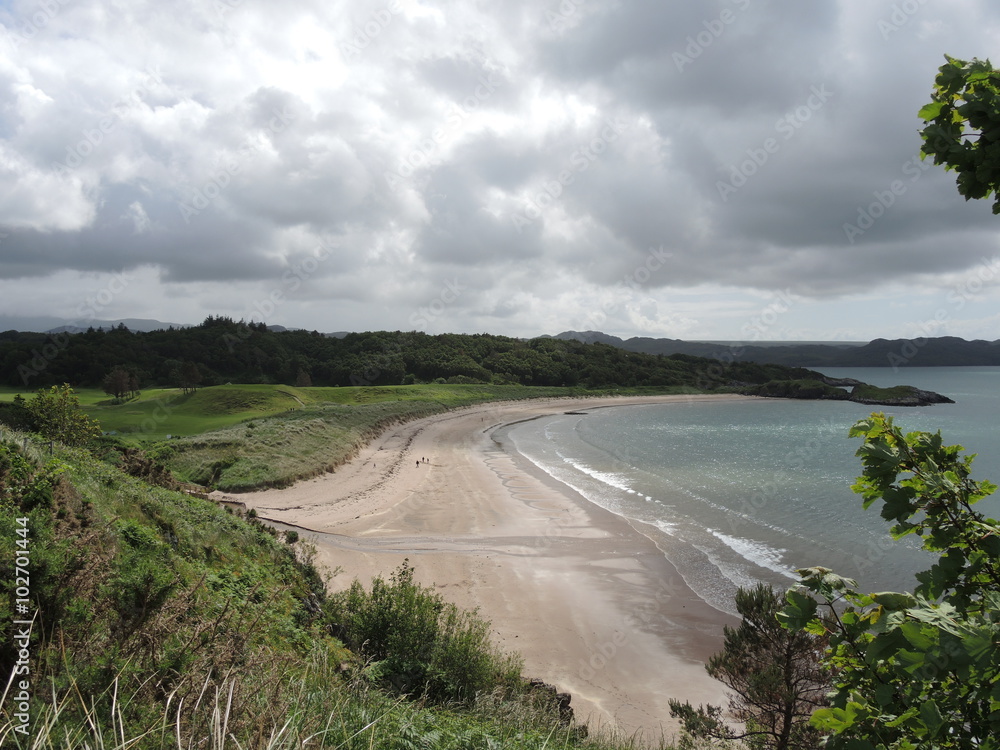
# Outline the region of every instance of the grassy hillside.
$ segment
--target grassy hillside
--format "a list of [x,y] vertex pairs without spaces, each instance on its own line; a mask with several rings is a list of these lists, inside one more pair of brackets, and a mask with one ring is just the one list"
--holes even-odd
[[[77,391],[84,412],[99,421],[102,429],[133,445],[144,447],[182,480],[232,491],[281,486],[328,471],[352,457],[358,449],[392,424],[486,401],[595,395],[681,392],[681,388],[595,390],[507,385],[429,384],[402,386],[332,387],[298,388],[286,385],[216,385],[187,394],[175,389],[144,390],[139,398],[117,404],[94,388]],[[0,394],[0,401],[12,401],[15,391]]]
[[[190,437],[167,441],[151,447],[151,452],[183,480],[228,491],[244,491],[264,487],[281,487],[334,469],[355,455],[358,450],[391,425],[443,412],[449,409],[490,401],[577,396],[607,395],[607,391],[537,387],[482,385],[431,385],[298,389],[276,386],[275,390],[293,392],[306,405],[268,417],[243,421],[230,427]],[[675,393],[677,389],[628,389],[618,393]],[[211,399],[213,389],[205,389],[205,395]]]
[[[251,385],[223,385],[186,394],[179,389],[151,389],[143,391],[139,397],[122,403],[116,403],[100,389],[88,388],[75,389],[85,413],[99,421],[103,430],[144,441],[165,439],[169,435],[190,435],[223,428],[253,417],[271,415],[300,407],[303,402],[293,391],[298,390],[284,386]],[[19,391],[9,388],[0,391],[0,401],[11,402]],[[23,396],[30,398],[31,392],[20,391]]]
[[[0,447],[0,664],[8,675],[19,657],[12,621],[37,614],[29,649],[27,723],[15,716],[23,707],[13,691],[4,696],[0,742],[3,748],[267,748],[624,748],[630,743],[582,737],[575,728],[560,724],[557,712],[510,671],[514,662],[479,637],[489,629],[472,615],[455,613],[433,593],[409,585],[403,569],[371,597],[358,587],[339,599],[327,599],[323,582],[301,542],[290,543],[252,519],[243,519],[210,503],[124,473],[121,452],[104,446],[102,459],[87,451],[56,446],[53,454],[26,435],[8,432]],[[14,614],[17,550],[28,549],[31,559],[29,613]],[[365,652],[373,622],[395,635],[379,654]],[[358,643],[358,651],[349,651],[335,635],[341,632]],[[475,675],[448,665],[477,663]],[[450,618],[448,628],[435,624],[440,613]]]

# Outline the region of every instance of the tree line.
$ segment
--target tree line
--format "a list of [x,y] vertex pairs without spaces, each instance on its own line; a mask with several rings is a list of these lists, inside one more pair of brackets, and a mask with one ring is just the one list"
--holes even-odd
[[29,390],[65,383],[80,387],[102,387],[115,398],[127,398],[143,387],[183,387],[187,389],[230,382],[318,386],[394,385],[435,382],[513,384],[530,386],[605,387],[688,386],[708,390],[727,385],[761,384],[771,380],[820,377],[804,369],[751,363],[725,363],[687,355],[664,356],[629,352],[611,346],[547,338],[526,340],[490,334],[429,334],[418,332],[367,332],[335,337],[312,331],[271,331],[262,323],[236,321],[227,317],[210,317],[196,327],[133,333],[122,325],[110,330],[90,329],[77,333],[44,334],[10,331],[0,334],[0,383]]

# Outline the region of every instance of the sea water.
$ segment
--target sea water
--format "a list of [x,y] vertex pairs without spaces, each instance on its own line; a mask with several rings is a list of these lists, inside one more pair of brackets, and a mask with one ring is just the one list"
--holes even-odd
[[[861,440],[847,438],[850,426],[874,410],[886,411],[905,430],[941,431],[947,444],[959,444],[977,454],[975,477],[1000,480],[1000,368],[827,368],[824,373],[886,386],[904,383],[950,395],[957,403],[915,408],[866,407],[855,403],[758,399],[735,401],[680,401],[668,404],[585,409],[513,425],[496,432],[496,437],[556,481],[572,488],[590,501],[629,520],[637,530],[651,538],[696,593],[718,609],[732,613],[735,588],[763,581],[785,589],[799,578],[795,569],[820,565],[856,580],[864,591],[913,590],[915,574],[934,562],[915,536],[893,541],[875,503],[867,512],[849,487],[862,470],[855,453]],[[990,497],[978,507],[991,517],[1000,516],[1000,498]]]

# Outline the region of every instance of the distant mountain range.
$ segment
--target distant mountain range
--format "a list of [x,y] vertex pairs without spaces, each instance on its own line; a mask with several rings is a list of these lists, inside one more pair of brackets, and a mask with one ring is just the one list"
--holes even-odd
[[[193,324],[184,324],[165,322],[153,319],[141,319],[133,318],[109,320],[80,320],[74,321],[60,318],[43,316],[30,317],[12,316],[0,316],[0,331],[10,331],[47,333],[80,332],[92,328],[102,330],[110,330],[122,325],[134,332],[146,332],[160,330],[191,328]],[[279,325],[269,325],[267,329],[277,332],[302,329],[284,327]],[[346,331],[327,335],[339,337],[346,335]]]
[[[682,354],[717,359],[728,362],[752,362],[811,368],[834,367],[863,367],[1000,366],[1000,341],[966,340],[955,337],[889,340],[881,338],[868,342],[770,342],[760,341],[751,343],[690,341],[666,338],[634,337],[626,339],[596,331],[566,331],[553,336],[540,337],[604,344],[628,351],[658,355]],[[32,317],[0,316],[0,331],[31,331],[51,334],[82,331],[91,328],[109,330],[123,324],[132,332],[191,328],[192,324],[170,323],[152,319],[135,319],[74,321],[53,317]],[[270,324],[267,329],[275,332],[303,330]],[[339,331],[323,335],[342,339],[349,332]]]
[[142,319],[132,318],[111,320],[81,319],[76,320],[47,316],[20,316],[0,315],[0,331],[8,331],[52,333],[85,331],[89,328],[109,330],[123,323],[129,330],[142,332],[175,328],[188,328],[189,324],[170,323],[151,319]]
[[865,367],[1000,366],[1000,341],[966,340],[955,337],[889,340],[880,338],[867,343],[849,342],[756,342],[752,343],[726,342],[691,342],[666,338],[634,337],[626,340],[596,331],[566,331],[551,338],[605,344],[629,351],[661,355],[683,354],[729,361],[752,361],[760,363],[814,368],[831,367]]

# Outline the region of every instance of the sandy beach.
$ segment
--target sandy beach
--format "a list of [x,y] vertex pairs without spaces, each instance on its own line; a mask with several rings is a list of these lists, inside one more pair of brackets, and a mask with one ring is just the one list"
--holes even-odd
[[726,705],[723,687],[705,674],[703,662],[722,647],[722,626],[737,621],[705,603],[691,591],[653,543],[627,520],[599,507],[544,474],[522,457],[509,454],[490,436],[499,426],[548,414],[644,403],[687,403],[696,398],[739,398],[723,396],[656,397],[505,402],[471,407],[390,428],[337,471],[286,489],[223,496],[241,501],[267,519],[312,531],[321,565],[343,570],[329,581],[331,590],[346,588],[355,577],[366,583],[375,575],[388,574],[408,557],[420,582],[437,588],[449,600],[478,612],[492,622],[497,643],[524,655],[525,675],[540,678],[572,694],[577,718],[593,728],[610,727],[651,740],[677,731],[667,707],[669,698]]

